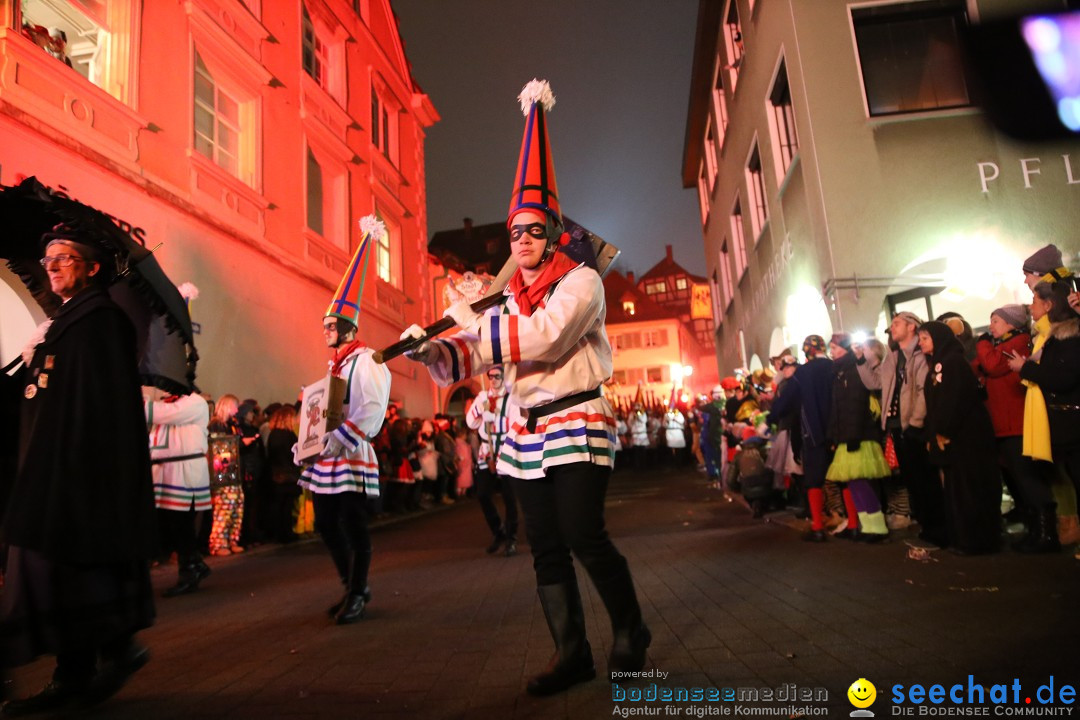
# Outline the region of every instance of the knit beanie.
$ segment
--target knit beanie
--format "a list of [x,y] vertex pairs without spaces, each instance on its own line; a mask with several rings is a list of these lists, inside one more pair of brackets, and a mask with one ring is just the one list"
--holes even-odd
[[1061,251],[1053,244],[1049,244],[1035,252],[1024,261],[1023,270],[1026,273],[1033,273],[1041,275],[1052,271],[1062,266],[1063,262]]
[[851,350],[852,339],[850,334],[845,332],[839,332],[833,334],[830,339],[830,344],[834,344],[846,350]]
[[1008,304],[994,310],[990,315],[998,317],[1013,328],[1024,330],[1028,328],[1029,322],[1029,315],[1025,306],[1018,304]]
[[802,347],[803,353],[808,357],[815,355],[823,355],[826,351],[826,345],[824,339],[819,335],[808,335],[804,340]]

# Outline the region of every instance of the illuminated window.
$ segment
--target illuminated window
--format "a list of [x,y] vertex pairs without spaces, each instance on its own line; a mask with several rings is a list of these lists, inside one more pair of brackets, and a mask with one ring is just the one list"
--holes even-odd
[[729,0],[728,10],[726,14],[722,30],[728,62],[725,66],[729,74],[729,84],[731,91],[735,91],[739,74],[739,70],[744,59],[744,43],[736,0]]
[[745,237],[743,223],[743,219],[740,199],[737,195],[732,209],[731,216],[731,228],[735,274],[735,279],[741,279],[745,270],[747,264],[745,246]]
[[656,293],[667,293],[666,282],[662,281],[658,281],[656,284]]
[[373,85],[371,95],[371,132],[372,144],[389,160],[396,165],[398,161],[397,136],[398,128],[398,113],[389,105],[385,95],[379,92]]
[[305,72],[321,86],[327,88],[328,53],[326,45],[318,35],[307,8],[305,4],[302,9],[302,66]]
[[17,21],[22,35],[38,45],[46,52],[69,66],[89,81],[123,102],[131,104],[133,100],[134,68],[130,44],[137,22],[138,3],[133,0],[23,0],[18,4]]
[[675,285],[677,290],[686,290],[688,285],[687,278],[681,276],[675,279]]
[[627,301],[623,301],[622,306],[623,310],[627,315],[632,316],[635,314],[635,302],[628,300]]
[[379,278],[396,287],[401,288],[400,230],[396,223],[384,216],[383,212],[377,211],[377,216],[385,225],[386,231],[381,237],[377,238],[376,253],[376,272]]
[[[749,192],[752,236],[756,241],[760,236],[768,219],[768,213],[765,194],[765,185],[762,170],[759,147],[755,141],[747,162],[746,173],[746,179]],[[743,261],[745,266],[745,255]]]
[[254,174],[250,162],[244,162],[244,144],[242,134],[242,102],[218,83],[200,55],[196,50],[194,73],[194,129],[193,143],[196,150],[233,176],[237,177],[250,185]]
[[868,110],[871,116],[967,106],[970,102],[960,40],[967,18],[964,0],[926,0],[921,2],[906,2],[851,9],[851,13]]
[[769,124],[776,167],[777,184],[782,183],[798,151],[798,141],[789,83],[786,71],[786,61],[782,58],[780,62],[769,98],[768,105]]

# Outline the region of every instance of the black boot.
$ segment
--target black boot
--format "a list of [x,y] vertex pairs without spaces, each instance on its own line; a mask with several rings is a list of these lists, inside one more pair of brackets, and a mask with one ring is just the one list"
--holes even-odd
[[511,557],[517,554],[517,543],[516,538],[512,536],[508,536],[504,553],[506,557]]
[[203,562],[201,557],[197,555],[180,558],[178,564],[178,579],[177,584],[163,591],[163,597],[169,598],[194,592],[198,589],[199,583],[210,574],[210,568]]
[[590,647],[586,637],[584,615],[576,579],[566,583],[538,586],[538,593],[550,631],[556,647],[556,652],[546,672],[529,679],[527,691],[530,695],[545,696],[561,692],[578,683],[594,679],[596,675]]
[[1028,535],[1013,546],[1017,552],[1032,554],[1053,553],[1059,552],[1061,548],[1057,530],[1056,505],[1050,505],[1035,514],[1028,526]]
[[80,707],[89,707],[103,702],[118,692],[134,673],[146,665],[150,658],[148,649],[130,639],[118,643],[116,647],[102,653],[102,661],[100,670],[91,682],[89,687],[79,702]]
[[490,545],[486,549],[487,554],[495,554],[507,540],[506,536],[501,529],[496,532]]
[[367,584],[367,580],[371,559],[371,551],[351,552],[351,558],[348,583],[347,584],[348,591],[338,612],[335,617],[336,624],[341,625],[353,624],[363,617],[367,605],[371,597],[371,591]]
[[651,633],[643,621],[631,575],[625,560],[621,559],[622,570],[609,578],[601,579],[592,578],[611,619],[613,634],[613,642],[608,664],[608,672],[638,672],[644,667],[646,659],[646,651],[651,642]]

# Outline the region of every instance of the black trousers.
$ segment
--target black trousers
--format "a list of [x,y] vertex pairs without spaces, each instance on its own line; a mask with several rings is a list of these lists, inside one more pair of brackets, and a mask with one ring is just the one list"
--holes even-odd
[[604,502],[611,469],[589,463],[574,463],[550,468],[543,479],[514,481],[525,519],[526,535],[530,544],[538,586],[572,582],[575,577],[571,552],[585,568],[592,579],[602,581],[626,573],[627,564],[608,536],[604,521]]
[[197,512],[189,510],[185,511],[168,510],[159,508],[157,512],[159,523],[159,532],[162,545],[161,550],[167,553],[175,550],[182,566],[184,559],[197,553],[196,526]]
[[[327,547],[340,577],[350,592],[361,593],[367,585],[367,562],[373,550],[368,525],[368,498],[361,492],[345,492],[335,494],[312,493],[313,506],[315,514],[315,528]],[[362,563],[353,563],[353,553],[362,557]],[[363,572],[358,573],[353,570],[358,566],[363,566]]]
[[926,440],[921,432],[914,434],[891,430],[900,466],[901,477],[908,488],[913,517],[918,521],[922,529],[920,536],[943,545],[947,543],[948,533],[944,488],[939,470],[930,463]]
[[[509,477],[497,475],[489,469],[479,469],[475,477],[476,496],[486,521],[493,535],[497,536],[501,533],[507,537],[516,539],[518,526],[517,502],[514,490],[514,481]],[[505,525],[500,518],[493,497],[496,491],[501,491],[505,507]]]

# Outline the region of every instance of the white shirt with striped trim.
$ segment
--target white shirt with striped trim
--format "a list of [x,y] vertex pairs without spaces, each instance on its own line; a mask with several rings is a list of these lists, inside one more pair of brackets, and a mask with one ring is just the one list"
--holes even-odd
[[434,380],[443,387],[487,370],[491,365],[503,365],[505,381],[510,387],[510,426],[497,461],[497,474],[523,479],[542,479],[548,467],[579,462],[613,467],[615,449],[615,417],[609,402],[602,396],[540,418],[533,433],[528,432],[522,408],[531,408],[599,387],[612,375],[611,349],[605,330],[606,305],[602,280],[595,270],[581,264],[562,277],[548,294],[546,301],[529,316],[522,315],[509,288],[504,305],[489,309],[480,322],[478,333],[464,332],[434,342],[440,355],[428,368]]
[[160,460],[202,453],[199,457],[179,461],[155,463],[151,466],[155,497],[155,506],[159,509],[179,511],[201,511],[211,509],[210,475],[206,455],[208,448],[209,407],[205,399],[196,394],[188,394],[171,402],[159,401],[145,403],[144,409],[149,427],[149,441],[151,460]]
[[492,396],[490,390],[483,390],[474,398],[465,419],[469,428],[477,430],[481,441],[478,456],[478,468],[483,469],[490,469],[494,472],[495,468],[488,465],[493,452],[497,456],[509,428],[510,405],[509,401],[510,395],[505,383],[502,392],[494,397],[496,410],[492,411],[490,407]]
[[345,420],[333,433],[346,450],[340,456],[320,456],[315,463],[304,468],[298,484],[316,494],[335,494],[345,492],[364,492],[369,497],[379,497],[379,470],[377,458],[370,440],[381,429],[389,400],[391,377],[387,365],[374,363],[371,348],[361,347],[350,354],[342,364],[342,378],[347,381],[347,389],[343,410]]

